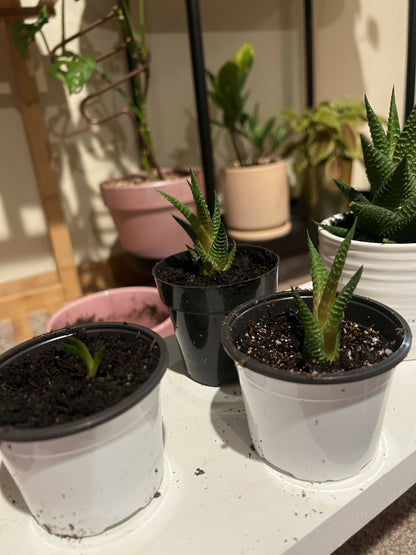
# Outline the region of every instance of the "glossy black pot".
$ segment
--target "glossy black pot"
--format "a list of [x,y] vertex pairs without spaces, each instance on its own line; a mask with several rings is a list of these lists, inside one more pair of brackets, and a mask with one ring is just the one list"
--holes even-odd
[[162,300],[169,310],[172,321],[188,374],[194,380],[204,385],[217,386],[238,381],[236,370],[233,362],[225,352],[221,344],[220,334],[221,326],[226,314],[240,304],[250,300],[274,293],[277,287],[278,256],[272,252],[257,246],[245,246],[240,248],[256,251],[266,251],[275,261],[273,268],[258,277],[252,278],[230,285],[204,287],[188,285],[177,285],[166,281],[160,278],[161,272],[173,264],[177,267],[180,262],[186,260],[189,256],[187,252],[182,252],[162,260],[153,268],[153,274]]

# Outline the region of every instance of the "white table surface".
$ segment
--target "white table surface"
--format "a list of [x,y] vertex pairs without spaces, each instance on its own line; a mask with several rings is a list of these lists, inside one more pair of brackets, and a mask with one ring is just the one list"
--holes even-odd
[[416,361],[405,361],[396,369],[390,393],[380,448],[374,460],[355,477],[341,482],[318,484],[303,482],[282,474],[263,463],[250,447],[250,440],[239,385],[215,388],[199,385],[184,375],[174,336],[167,339],[170,350],[170,367],[162,381],[162,408],[165,432],[165,474],[159,497],[154,499],[148,507],[117,527],[97,537],[75,540],[53,537],[40,528],[30,515],[18,491],[4,466],[0,467],[0,554],[5,555],[94,554],[199,555],[221,554],[232,555],[251,553],[258,555],[295,554],[320,555],[329,554],[416,482]]

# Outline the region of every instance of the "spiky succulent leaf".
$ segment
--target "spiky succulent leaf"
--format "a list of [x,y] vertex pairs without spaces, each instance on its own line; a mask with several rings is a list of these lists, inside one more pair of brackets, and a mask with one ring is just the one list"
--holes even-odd
[[344,315],[345,309],[362,275],[363,267],[361,266],[355,273],[341,291],[335,298],[332,306],[324,325],[323,331],[324,343],[324,348],[326,355],[330,361],[338,360],[339,352],[340,334],[341,326]]
[[311,274],[312,278],[314,295],[313,296],[313,311],[315,318],[318,318],[318,311],[321,300],[326,284],[328,276],[325,266],[310,238],[308,231],[307,234],[307,245],[311,262]]
[[388,144],[388,154],[391,159],[392,157],[398,140],[400,136],[400,124],[395,99],[394,87],[392,90],[390,103],[389,112],[388,122],[386,135]]
[[374,195],[378,189],[393,173],[396,167],[395,163],[385,154],[377,149],[362,135],[361,140],[364,161],[367,177],[370,184],[372,194]]
[[375,194],[373,200],[374,204],[387,208],[391,210],[396,210],[407,204],[412,198],[416,197],[416,179],[414,175],[410,170],[406,156],[396,168],[390,179],[383,184],[381,186]]
[[324,327],[333,306],[336,297],[338,284],[339,282],[351,242],[355,232],[356,222],[354,223],[341,244],[334,258],[319,305],[317,315],[317,319],[322,328]]
[[202,194],[200,190],[194,173],[190,167],[191,182],[187,181],[192,193],[196,209],[196,216],[203,227],[204,227],[208,234],[212,232],[212,225],[211,216],[209,212],[208,207]]
[[67,343],[64,344],[64,348],[69,352],[73,354],[83,361],[86,367],[87,371],[87,378],[93,378],[95,377],[102,359],[105,350],[104,346],[100,348],[93,358],[91,354],[87,347],[83,341],[75,337],[70,337]]
[[317,223],[317,225],[323,229],[339,237],[345,237],[348,231],[348,229],[343,227],[327,225],[328,224]]
[[368,203],[353,202],[351,208],[357,218],[357,222],[360,232],[377,241],[381,241],[386,234],[386,230],[393,224],[396,216],[395,213],[386,208]]
[[296,290],[292,287],[291,291],[294,302],[299,314],[300,319],[304,330],[304,339],[303,352],[305,360],[312,362],[325,362],[328,360],[325,353],[324,346],[324,341],[321,329],[316,319],[304,301]]
[[367,117],[368,124],[370,132],[374,147],[380,151],[388,157],[388,144],[387,137],[381,122],[373,110],[371,106],[368,101],[367,96],[365,96],[365,102]]
[[216,194],[214,209],[211,217],[207,204],[199,188],[194,172],[190,168],[191,180],[187,182],[192,192],[196,208],[196,214],[174,197],[162,191],[156,191],[167,200],[184,216],[185,221],[172,213],[176,221],[186,232],[193,242],[193,247],[188,246],[188,250],[193,262],[197,264],[201,272],[206,275],[210,275],[217,271],[227,271],[231,266],[234,259],[236,248],[235,242],[230,250],[228,239],[224,224],[222,223],[218,199]]
[[416,158],[416,107],[414,107],[407,118],[403,128],[397,141],[393,156],[393,160],[397,165],[406,155],[409,165],[413,165]]
[[346,198],[349,203],[356,202],[361,202],[363,203],[370,202],[362,193],[356,190],[349,185],[339,180],[335,179],[334,181],[337,186]]

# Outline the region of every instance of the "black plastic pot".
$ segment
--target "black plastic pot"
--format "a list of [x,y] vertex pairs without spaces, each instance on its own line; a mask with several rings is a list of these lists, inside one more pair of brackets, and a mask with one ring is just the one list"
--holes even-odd
[[[244,332],[248,324],[265,315],[271,316],[279,314],[295,308],[292,296],[288,290],[264,298],[260,301],[251,301],[244,303],[228,314],[223,323],[221,333],[222,343],[226,351],[233,360],[258,373],[286,381],[314,384],[343,383],[366,379],[387,371],[394,367],[405,358],[410,348],[412,337],[410,327],[404,318],[394,310],[383,304],[365,297],[353,295],[345,310],[345,319],[364,327],[374,326],[388,340],[396,341],[397,348],[391,356],[373,365],[339,374],[328,373],[317,376],[312,380],[307,374],[290,373],[283,369],[272,368],[247,356],[238,349],[235,344],[235,338]],[[313,299],[311,291],[303,291],[299,294],[311,308]]]
[[134,341],[140,331],[142,338],[149,343],[156,341],[160,349],[160,357],[158,366],[145,383],[132,393],[117,403],[97,413],[76,421],[56,425],[43,428],[35,428],[31,429],[8,426],[9,427],[0,426],[0,441],[38,441],[51,439],[81,432],[103,423],[126,411],[147,396],[160,382],[166,370],[168,362],[167,348],[162,338],[156,333],[146,327],[128,323],[109,323],[103,322],[78,325],[49,332],[24,342],[0,355],[0,373],[2,367],[12,362],[18,361],[22,357],[27,357],[33,354],[46,351],[52,348],[54,343],[61,342],[72,336],[75,330],[82,329],[88,334],[100,333],[105,337],[111,338],[114,334],[123,335],[125,339]]
[[[185,260],[189,256],[187,252],[178,253],[159,262],[153,269],[153,274],[162,300],[169,309],[175,332],[189,376],[194,380],[204,385],[215,386],[238,381],[237,375],[234,364],[222,348],[220,335],[221,325],[226,314],[238,305],[249,300],[269,295],[277,290],[277,271],[279,258],[275,253],[268,251],[275,259],[275,266],[263,275],[230,285],[204,287],[194,286],[182,286],[173,284],[160,279],[160,272],[170,266],[174,260],[176,267],[181,260]],[[262,251],[266,251],[261,247],[244,245],[244,249]]]

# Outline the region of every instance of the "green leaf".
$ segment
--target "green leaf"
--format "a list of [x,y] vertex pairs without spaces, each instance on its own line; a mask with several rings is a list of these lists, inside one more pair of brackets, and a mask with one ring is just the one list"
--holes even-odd
[[324,342],[322,332],[316,319],[304,301],[296,290],[292,286],[291,291],[295,305],[298,311],[304,330],[304,342],[303,351],[305,360],[318,363],[327,361],[327,359],[324,348]]
[[193,197],[196,209],[196,215],[201,225],[204,227],[209,235],[212,231],[212,226],[211,217],[209,212],[208,207],[202,194],[200,190],[194,173],[190,167],[191,182],[188,181]]
[[393,223],[395,219],[395,215],[394,212],[380,206],[369,203],[354,202],[351,207],[357,219],[357,225],[359,230],[364,234],[376,240],[381,241],[385,233],[385,230],[389,228]]
[[349,185],[339,180],[335,179],[333,180],[339,189],[347,199],[349,203],[356,202],[367,203],[371,202],[360,192],[356,190]]
[[318,318],[318,310],[327,281],[328,275],[325,266],[309,236],[309,232],[307,232],[307,245],[311,263],[311,273],[313,285],[313,311],[315,318]]
[[320,223],[316,224],[323,229],[331,233],[336,236],[341,237],[345,237],[348,231],[346,228],[335,226],[328,225]]
[[61,80],[67,87],[70,94],[77,93],[87,81],[88,81],[96,67],[96,63],[94,58],[90,56],[76,56],[72,59],[60,59],[56,62],[50,65],[49,70],[49,76]]
[[35,40],[37,33],[39,33],[44,25],[49,21],[49,14],[46,4],[40,9],[37,20],[34,23],[28,24],[18,21],[12,21],[10,24],[10,29],[11,39],[16,49],[23,58],[25,58],[29,47]]
[[401,133],[397,141],[393,156],[393,161],[397,164],[406,156],[409,165],[412,166],[416,158],[416,107],[414,107],[407,118]]
[[378,150],[362,135],[361,140],[364,161],[367,177],[371,187],[371,191],[373,195],[377,192],[378,188],[392,175],[396,167],[396,165],[389,157]]
[[396,145],[401,133],[399,119],[395,99],[394,87],[392,90],[390,104],[388,121],[387,130],[388,156],[392,159]]
[[410,202],[412,198],[416,197],[416,178],[410,170],[407,161],[405,156],[388,181],[381,185],[375,194],[373,200],[374,204],[387,208],[390,210],[396,210]]
[[368,123],[374,147],[379,150],[388,157],[388,141],[385,132],[381,123],[379,119],[371,107],[368,101],[367,96],[365,96],[365,103]]

